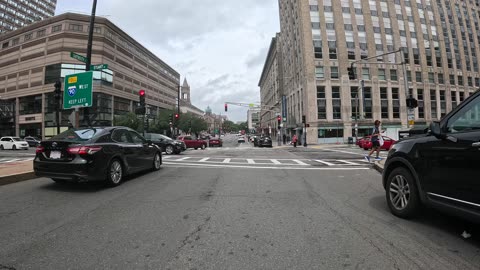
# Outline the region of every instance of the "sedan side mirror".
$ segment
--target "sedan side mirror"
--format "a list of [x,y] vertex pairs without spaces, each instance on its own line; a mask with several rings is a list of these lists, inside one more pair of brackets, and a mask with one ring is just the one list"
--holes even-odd
[[430,125],[430,130],[431,134],[440,139],[445,139],[446,137],[446,136],[441,130],[440,123],[438,122],[432,122]]
[[146,140],[146,142],[148,145],[152,145],[154,143],[150,140]]

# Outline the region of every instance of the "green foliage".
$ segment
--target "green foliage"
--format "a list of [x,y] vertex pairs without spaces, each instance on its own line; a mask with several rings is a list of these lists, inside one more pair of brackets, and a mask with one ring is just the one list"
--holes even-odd
[[141,125],[141,118],[140,118],[134,113],[130,112],[128,113],[120,116],[116,116],[114,119],[114,125],[117,126],[123,126],[131,128],[138,131],[142,128]]
[[198,133],[207,129],[208,126],[207,123],[204,119],[197,116],[189,112],[188,113],[182,114],[180,115],[179,128],[183,131],[185,132]]

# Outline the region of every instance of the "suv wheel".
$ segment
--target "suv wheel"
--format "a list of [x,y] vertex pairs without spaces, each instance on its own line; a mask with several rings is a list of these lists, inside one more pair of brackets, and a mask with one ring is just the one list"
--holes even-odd
[[160,153],[156,153],[154,157],[153,164],[153,170],[156,171],[160,170],[162,162]]
[[165,149],[166,154],[170,155],[174,153],[174,149],[172,145],[167,145]]
[[390,174],[387,181],[386,186],[386,200],[391,212],[396,216],[403,218],[410,218],[414,216],[418,211],[420,207],[420,201],[417,188],[413,177],[409,171],[406,168],[400,167],[393,170]]

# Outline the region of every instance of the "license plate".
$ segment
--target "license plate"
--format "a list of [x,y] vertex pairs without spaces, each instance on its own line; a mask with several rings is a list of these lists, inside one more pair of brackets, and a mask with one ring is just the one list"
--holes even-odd
[[53,159],[60,159],[61,157],[61,152],[57,151],[52,151],[50,154],[50,158]]

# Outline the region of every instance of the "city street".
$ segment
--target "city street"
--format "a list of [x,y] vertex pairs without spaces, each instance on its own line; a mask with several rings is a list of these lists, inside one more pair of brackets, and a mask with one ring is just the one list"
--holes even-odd
[[8,165],[12,163],[23,161],[33,160],[35,156],[35,147],[29,147],[29,149],[27,150],[0,150],[0,166],[4,165]]
[[460,235],[468,224],[432,210],[426,210],[415,220],[402,220],[390,214],[386,202],[380,174],[363,160],[364,151],[354,146],[293,147],[255,148],[248,143],[238,144],[236,136],[228,135],[224,139],[224,147],[201,150],[188,150],[179,155],[164,156],[162,170],[133,176],[117,188],[106,188],[100,184],[57,184],[49,179],[41,178],[0,187],[0,269],[450,269],[478,269],[480,262],[480,231],[470,231],[473,237],[465,240]]

